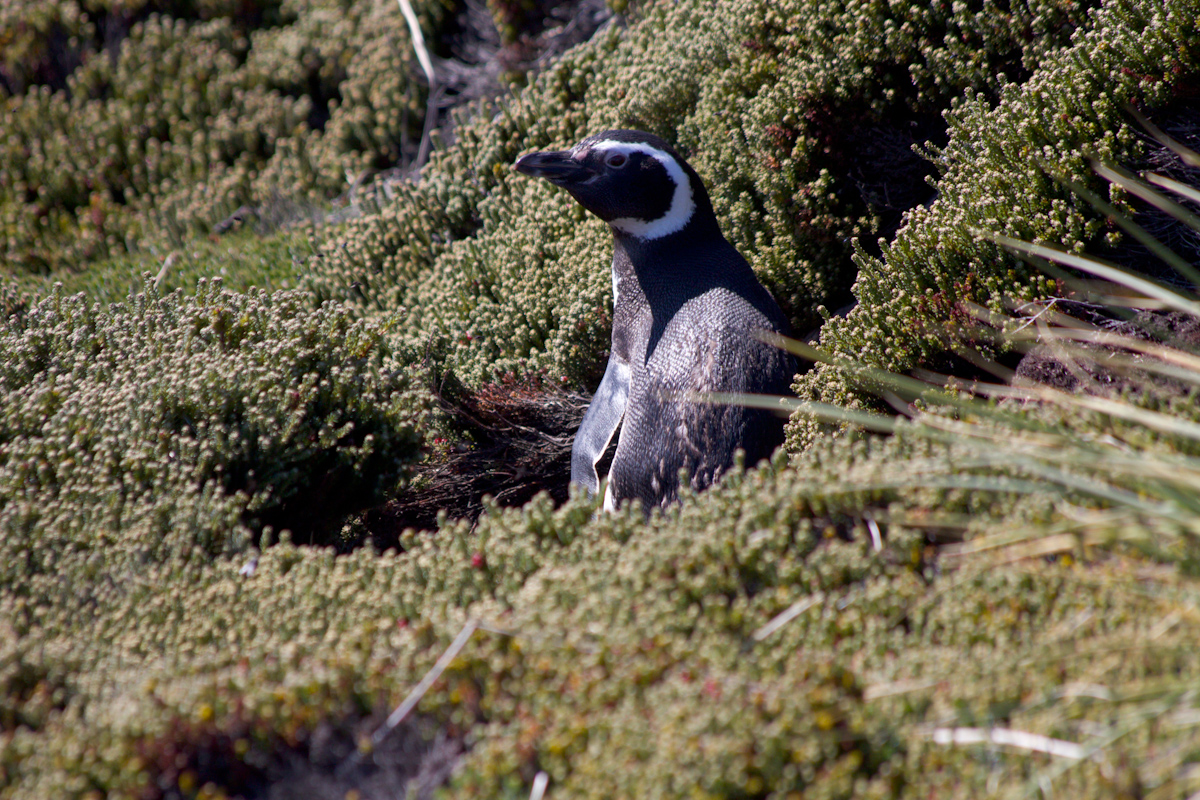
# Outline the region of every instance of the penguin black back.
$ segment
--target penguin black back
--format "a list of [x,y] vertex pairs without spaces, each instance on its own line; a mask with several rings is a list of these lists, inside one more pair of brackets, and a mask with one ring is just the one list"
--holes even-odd
[[702,179],[663,139],[640,131],[616,130],[590,136],[568,151],[533,153],[518,160],[514,169],[566,188],[579,203],[608,223],[614,235],[614,316],[611,353],[606,372],[578,432],[572,454],[572,480],[594,493],[600,484],[595,467],[622,418],[623,425],[604,503],[609,508],[636,497],[649,509],[677,499],[679,469],[687,469],[693,489],[704,489],[733,463],[735,450],[742,448],[750,465],[768,456],[782,440],[782,419],[769,411],[736,405],[695,402],[690,395],[708,393],[787,394],[796,368],[789,354],[758,339],[760,332],[788,334],[787,320],[747,263],[721,233]]

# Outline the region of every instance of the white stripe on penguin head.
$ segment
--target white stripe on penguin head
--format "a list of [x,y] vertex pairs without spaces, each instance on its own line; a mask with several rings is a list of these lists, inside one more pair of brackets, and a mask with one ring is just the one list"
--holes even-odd
[[653,220],[645,220],[629,217],[618,218],[608,221],[611,226],[629,235],[648,240],[658,239],[682,230],[689,222],[696,208],[690,179],[674,157],[663,151],[646,144],[614,141],[602,141],[591,145],[592,150],[604,152],[618,152],[627,155],[637,152],[650,156],[662,164],[675,186],[670,207],[663,216]]

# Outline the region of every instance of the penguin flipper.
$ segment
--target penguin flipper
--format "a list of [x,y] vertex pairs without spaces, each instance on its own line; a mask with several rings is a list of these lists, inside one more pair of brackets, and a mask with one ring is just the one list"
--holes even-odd
[[631,372],[629,364],[615,355],[609,359],[604,376],[586,412],[575,437],[572,449],[571,481],[584,487],[590,495],[595,495],[600,487],[596,465],[602,457],[624,415],[629,395]]

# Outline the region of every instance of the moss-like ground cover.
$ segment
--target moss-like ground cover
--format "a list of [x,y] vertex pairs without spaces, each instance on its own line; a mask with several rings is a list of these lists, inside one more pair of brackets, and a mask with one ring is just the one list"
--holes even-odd
[[[889,438],[846,433],[796,414],[789,451],[647,522],[636,509],[595,517],[595,503],[575,496],[557,507],[548,497],[398,536],[395,550],[356,549],[366,510],[406,489],[421,461],[469,443],[445,402],[506,385],[547,396],[590,387],[605,363],[610,309],[606,231],[551,188],[510,174],[515,156],[616,125],[643,127],[673,140],[709,182],[722,225],[805,333],[854,298],[857,308],[823,324],[818,342],[835,356],[899,371],[936,363],[964,341],[967,301],[995,309],[1060,290],[978,232],[1003,233],[1077,249],[1119,248],[1114,224],[1049,175],[1101,187],[1085,158],[1135,163],[1145,152],[1123,104],[1168,117],[1193,98],[1200,58],[1196,0],[937,4],[934,3],[643,2],[502,100],[464,110],[417,180],[372,187],[381,207],[353,220],[209,237],[238,206],[279,204],[278,194],[326,212],[362,171],[402,162],[421,129],[424,98],[399,6],[382,3],[17,4],[2,18],[0,211],[5,259],[0,311],[0,797],[262,797],[302,775],[313,796],[384,796],[370,765],[401,751],[364,735],[424,677],[469,619],[483,623],[394,736],[428,745],[401,757],[448,796],[527,797],[539,771],[549,776],[548,797],[942,797],[965,796],[1186,797],[1197,791],[1195,504],[1181,480],[1194,473],[1196,398],[1128,397],[1129,408],[974,408],[897,426]],[[800,397],[860,407],[876,403],[839,361],[798,378]],[[457,8],[429,2],[417,8],[430,41],[452,28]],[[487,4],[498,21],[518,18],[508,3]],[[930,164],[911,151],[932,141]]]

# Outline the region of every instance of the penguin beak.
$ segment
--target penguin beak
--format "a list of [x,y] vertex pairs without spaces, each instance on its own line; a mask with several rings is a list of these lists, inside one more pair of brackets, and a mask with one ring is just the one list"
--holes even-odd
[[551,152],[535,152],[521,157],[513,166],[513,170],[529,176],[543,178],[556,185],[563,186],[583,182],[594,175],[593,171],[572,157],[569,151],[553,151]]

